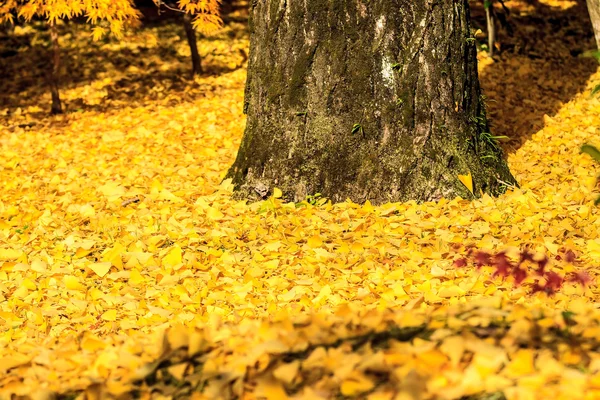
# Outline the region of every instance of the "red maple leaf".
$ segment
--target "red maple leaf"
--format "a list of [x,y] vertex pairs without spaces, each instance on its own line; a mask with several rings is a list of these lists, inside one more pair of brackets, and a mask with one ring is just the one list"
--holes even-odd
[[527,271],[518,267],[513,269],[512,275],[515,281],[515,285],[520,285],[527,276]]
[[570,263],[573,263],[576,259],[576,254],[570,249],[565,252],[565,260]]
[[460,268],[465,267],[467,264],[467,260],[464,258],[460,258],[454,261],[454,266]]
[[492,264],[491,263],[491,256],[487,252],[481,251],[479,251],[475,253],[474,258],[474,262],[477,268],[481,268],[483,266]]
[[543,276],[545,273],[545,269],[549,261],[548,257],[547,256],[543,256],[545,257],[541,260],[537,261],[538,267],[536,271],[537,274],[541,276]]
[[520,256],[519,265],[523,263],[525,261],[529,261],[533,262],[534,260],[534,254],[530,252],[528,248],[526,248],[521,251]]
[[560,289],[564,281],[564,278],[552,271],[548,271],[545,275],[546,283],[546,288],[550,288],[554,291]]
[[592,280],[592,279],[588,273],[584,271],[579,271],[581,272],[577,272],[573,273],[569,279],[570,282],[574,282],[582,285],[585,289],[588,285]]
[[494,276],[500,275],[504,277],[509,276],[514,267],[514,266],[510,261],[507,256],[505,252],[500,252],[494,256],[493,264],[496,269]]

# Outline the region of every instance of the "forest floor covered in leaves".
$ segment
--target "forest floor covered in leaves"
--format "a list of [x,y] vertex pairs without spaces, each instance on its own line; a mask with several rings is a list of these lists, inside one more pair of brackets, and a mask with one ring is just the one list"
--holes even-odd
[[[233,161],[244,129],[243,96],[248,39],[245,24],[234,23],[199,43],[206,73],[191,79],[182,27],[171,23],[146,26],[123,39],[92,42],[84,25],[68,24],[60,27],[64,64],[62,94],[68,113],[49,117],[49,97],[45,85],[48,32],[36,27],[16,28],[14,35],[0,44],[12,52],[1,59],[0,105],[0,397],[14,394],[38,398],[112,398],[288,398],[450,399],[464,397],[497,399],[600,398],[600,314],[599,305],[600,210],[593,205],[598,164],[578,150],[583,143],[600,144],[600,100],[590,92],[600,81],[597,61],[580,55],[594,46],[584,2],[548,0],[536,2],[508,1],[515,33],[500,36],[501,52],[494,61],[480,53],[480,76],[495,134],[511,137],[504,143],[509,165],[521,186],[500,197],[468,201],[453,199],[423,204],[358,205],[349,202],[332,205],[318,199],[289,205],[275,198],[250,205],[230,199],[231,184],[220,181]],[[521,266],[528,274],[520,284],[498,275],[499,266],[458,266],[470,247],[494,253],[505,251],[511,261],[527,248],[535,255]],[[565,282],[552,296],[534,289],[562,276]],[[586,288],[569,281],[579,275],[593,278]],[[545,271],[553,273],[540,278],[535,272],[546,259]],[[474,9],[475,24],[482,10]]]

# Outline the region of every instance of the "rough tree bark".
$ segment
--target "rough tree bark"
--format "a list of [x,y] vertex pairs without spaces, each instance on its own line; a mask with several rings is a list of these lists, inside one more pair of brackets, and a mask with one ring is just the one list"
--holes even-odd
[[476,48],[470,32],[467,0],[268,0],[253,0],[250,13],[251,45],[245,104],[247,125],[237,157],[226,178],[232,178],[238,197],[258,200],[280,187],[286,200],[301,201],[308,195],[319,193],[335,202],[350,199],[359,203],[369,200],[375,204],[408,200],[427,201],[458,196],[469,198],[474,197],[458,178],[459,174],[472,176],[474,196],[482,192],[496,195],[515,182],[496,143],[490,137],[477,74]]

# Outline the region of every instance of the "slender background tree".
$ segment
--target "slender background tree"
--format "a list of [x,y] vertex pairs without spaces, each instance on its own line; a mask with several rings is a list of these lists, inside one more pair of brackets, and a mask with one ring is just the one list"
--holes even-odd
[[587,0],[587,5],[594,32],[597,45],[600,49],[600,0]]

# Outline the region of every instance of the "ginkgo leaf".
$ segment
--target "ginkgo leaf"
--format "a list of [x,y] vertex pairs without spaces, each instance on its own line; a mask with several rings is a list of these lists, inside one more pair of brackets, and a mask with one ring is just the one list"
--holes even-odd
[[79,211],[82,216],[82,217],[87,218],[95,216],[95,211],[92,205],[88,204],[81,206],[80,210]]
[[35,290],[37,289],[37,285],[31,280],[30,279],[26,279],[20,284],[24,287],[30,290]]
[[119,269],[123,268],[122,256],[126,253],[126,249],[121,243],[117,242],[111,248],[107,249],[103,252],[102,259],[105,263],[106,262],[110,263]]
[[100,350],[101,350],[107,347],[107,344],[98,338],[93,335],[89,333],[87,333],[81,341],[81,348],[87,351],[94,352]]
[[183,380],[185,372],[189,366],[186,362],[181,364],[169,367],[168,370],[169,373],[178,380],[181,381]]
[[224,214],[217,209],[213,207],[208,207],[207,210],[207,216],[212,220],[219,220],[223,218],[224,216]]
[[473,194],[473,182],[471,174],[470,173],[467,175],[458,175],[458,178],[469,191]]
[[31,359],[27,355],[16,353],[2,359],[2,363],[0,363],[0,371],[4,373],[9,370],[25,364],[29,363]]
[[255,394],[267,400],[284,400],[289,398],[285,390],[280,382],[274,380],[268,379],[263,378],[258,380],[255,390]]
[[291,384],[297,375],[299,370],[300,364],[298,361],[292,361],[292,362],[284,364],[276,368],[273,372],[274,377],[280,380],[286,384]]
[[107,274],[110,269],[112,265],[110,262],[102,262],[100,263],[93,263],[88,265],[89,268],[96,273],[99,277],[103,277]]
[[535,371],[534,362],[534,352],[529,349],[521,349],[516,351],[507,367],[507,371],[510,375],[508,376],[514,377],[526,375],[530,374]]
[[446,275],[446,271],[438,266],[435,265],[431,268],[431,272],[434,277],[442,277]]
[[145,281],[144,277],[143,277],[137,269],[132,269],[130,273],[129,280],[133,285],[139,285],[144,283]]
[[311,236],[307,241],[308,246],[312,248],[318,248],[322,246],[323,244],[323,242],[321,238],[317,236]]
[[345,396],[357,396],[363,393],[370,391],[375,386],[373,382],[369,379],[360,373],[356,372],[350,377],[344,380],[341,384],[341,393]]
[[163,258],[162,260],[162,264],[166,267],[172,268],[182,263],[182,249],[178,246],[173,246]]
[[15,260],[19,258],[23,253],[22,251],[14,249],[10,249],[2,248],[4,249],[0,249],[0,260]]
[[[401,202],[388,204],[312,201],[310,207],[279,201],[279,189],[262,205],[233,198],[233,180],[224,180],[244,131],[243,99],[248,36],[244,24],[234,23],[197,42],[208,72],[193,79],[179,79],[181,61],[190,51],[177,23],[126,30],[133,9],[129,0],[98,2],[50,2],[6,0],[0,7],[0,21],[20,14],[36,21],[12,27],[8,50],[17,52],[3,65],[12,79],[0,80],[7,101],[2,111],[0,166],[3,182],[0,203],[0,361],[0,387],[22,397],[75,393],[91,398],[164,396],[176,377],[203,391],[195,397],[300,398],[462,398],[499,393],[518,398],[592,396],[599,385],[597,290],[594,281],[584,288],[576,284],[596,275],[594,263],[600,256],[600,240],[596,234],[597,210],[590,202],[597,192],[594,159],[582,155],[578,164],[579,144],[596,142],[598,99],[582,96],[565,99],[591,77],[587,68],[544,68],[549,65],[574,63],[569,52],[541,52],[537,58],[511,52],[512,37],[501,38],[509,45],[501,58],[479,57],[479,72],[486,93],[503,101],[486,105],[495,117],[494,133],[516,139],[502,143],[511,170],[522,184],[496,198],[486,195],[472,202],[446,197],[434,203]],[[61,96],[70,109],[65,116],[46,116],[46,89],[21,79],[42,76],[45,63],[31,63],[36,56],[12,47],[22,37],[33,43],[47,42],[48,31],[37,26],[49,17],[56,21],[59,39],[78,69],[77,75],[61,67]],[[586,18],[585,7],[571,7],[568,13],[555,13],[564,29],[542,36],[538,18],[521,18],[532,48],[577,47],[581,38],[563,34],[566,28],[576,31]],[[516,277],[493,265],[478,266],[465,259],[486,249],[503,269],[503,253],[516,265],[524,248],[536,253],[520,266],[530,274],[521,286],[514,286]],[[184,1],[178,6],[195,13],[212,13],[215,2]],[[522,2],[506,2],[519,15],[531,17],[536,11]],[[179,350],[164,352],[162,332],[177,324],[166,344]],[[132,383],[137,370],[152,376],[141,385]],[[543,289],[546,277],[561,288],[550,294]],[[107,34],[120,29],[128,36],[122,42]],[[464,186],[473,191],[472,175],[461,175]],[[549,0],[556,10],[573,2]],[[185,363],[201,359],[203,368],[190,368]],[[93,42],[91,37],[105,30],[104,40]],[[90,17],[91,30],[79,25]],[[243,18],[245,11],[237,10],[234,19]],[[82,18],[71,18],[79,6]],[[388,60],[387,67],[403,60]]]
[[98,188],[98,192],[99,191],[104,195],[110,198],[116,198],[121,196],[125,194],[125,188],[117,183],[118,182],[110,181],[103,185]]
[[84,291],[86,288],[80,281],[77,277],[69,275],[68,275],[63,278],[63,280],[66,288],[72,290]]
[[22,286],[21,286],[15,290],[12,294],[13,297],[19,299],[23,299],[27,296],[29,295],[29,291],[26,287]]
[[113,322],[116,321],[117,311],[113,309],[112,309],[105,312],[101,315],[102,320],[109,321]]

